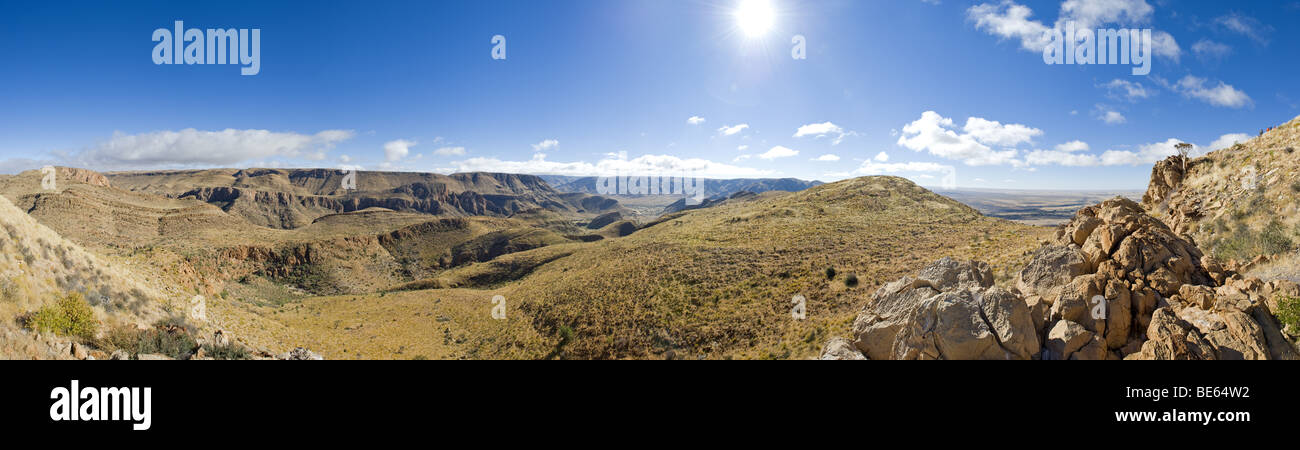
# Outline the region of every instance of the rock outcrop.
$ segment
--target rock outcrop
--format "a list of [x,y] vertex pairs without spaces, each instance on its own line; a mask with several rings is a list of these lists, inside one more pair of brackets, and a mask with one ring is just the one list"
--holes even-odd
[[[1194,242],[1177,234],[1130,199],[1116,198],[1080,210],[1072,220],[1059,229],[1055,240],[1038,250],[1019,274],[1011,292],[995,286],[987,265],[977,262],[957,262],[946,257],[912,276],[887,284],[874,293],[853,325],[853,346],[869,359],[1052,359],[1060,360],[1169,359],[1231,360],[1298,359],[1295,346],[1282,331],[1272,312],[1279,296],[1300,294],[1300,286],[1285,280],[1265,282],[1233,273],[1202,253]],[[823,359],[843,359],[843,346],[827,346]]]
[[1017,294],[993,286],[993,276],[987,264],[972,261],[962,262],[944,258],[924,269],[915,277],[909,276],[879,288],[854,323],[854,347],[870,359],[1029,359],[1039,351],[1039,341],[1029,309]]

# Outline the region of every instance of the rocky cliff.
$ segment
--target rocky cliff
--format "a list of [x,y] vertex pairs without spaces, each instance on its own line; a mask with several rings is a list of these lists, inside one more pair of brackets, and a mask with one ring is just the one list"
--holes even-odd
[[1297,359],[1294,337],[1284,333],[1273,314],[1279,298],[1296,295],[1300,287],[1286,280],[1265,281],[1230,272],[1133,201],[1118,198],[1084,209],[1059,230],[1055,239],[1037,251],[1010,288],[996,287],[986,264],[943,259],[917,273],[885,285],[873,293],[854,323],[852,340],[831,340],[823,352],[822,359]]

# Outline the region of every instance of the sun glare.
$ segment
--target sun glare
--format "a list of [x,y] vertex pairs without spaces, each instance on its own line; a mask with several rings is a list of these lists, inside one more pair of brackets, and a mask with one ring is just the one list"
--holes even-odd
[[734,14],[738,26],[745,35],[751,37],[758,37],[763,35],[772,28],[775,20],[775,12],[772,5],[769,0],[742,0]]

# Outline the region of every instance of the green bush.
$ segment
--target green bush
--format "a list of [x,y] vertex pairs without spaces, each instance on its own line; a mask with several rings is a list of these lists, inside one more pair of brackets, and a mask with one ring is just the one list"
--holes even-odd
[[220,360],[241,360],[250,359],[250,355],[247,349],[240,345],[233,343],[229,343],[225,345],[215,345],[209,344],[202,346],[203,350],[207,357]]
[[846,287],[851,288],[855,288],[859,285],[859,280],[856,274],[852,274],[847,275],[844,282]]
[[[182,317],[171,317],[156,322],[153,329],[139,330],[129,326],[117,327],[106,332],[104,337],[96,342],[97,346],[108,352],[122,350],[134,358],[142,354],[162,354],[174,359],[187,359],[200,347],[191,335],[191,330]],[[237,356],[239,352],[227,346],[204,349],[218,359],[242,359],[240,358],[221,358],[214,354],[220,351],[220,356]],[[244,350],[244,358],[248,357]]]
[[78,337],[89,340],[94,338],[98,328],[93,309],[80,293],[70,293],[61,298],[54,304],[43,307],[27,319],[26,327],[41,332],[51,332],[61,335]]
[[832,280],[835,278],[836,274],[836,270],[832,267],[828,267],[825,272],[825,273],[827,280]]
[[1295,243],[1284,226],[1278,221],[1274,220],[1261,230],[1255,231],[1241,224],[1229,234],[1213,242],[1211,246],[1216,257],[1223,259],[1249,260],[1260,255],[1274,255],[1290,251],[1295,247]]
[[1289,328],[1289,332],[1296,333],[1300,332],[1300,298],[1292,297],[1282,297],[1277,300],[1278,308],[1275,314],[1281,324]]

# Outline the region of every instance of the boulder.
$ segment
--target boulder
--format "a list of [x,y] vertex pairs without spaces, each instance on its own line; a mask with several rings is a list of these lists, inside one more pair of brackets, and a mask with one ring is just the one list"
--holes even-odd
[[1042,359],[1051,360],[1060,360],[1069,359],[1072,354],[1092,342],[1095,335],[1080,324],[1067,320],[1057,320],[1048,332],[1044,346]]
[[1213,344],[1206,340],[1196,328],[1189,323],[1179,318],[1168,308],[1159,308],[1153,313],[1150,326],[1147,331],[1147,341],[1142,344],[1140,351],[1126,356],[1125,359],[1140,360],[1216,360],[1217,356]]
[[866,360],[865,356],[853,346],[851,342],[846,339],[837,337],[830,340],[823,348],[818,360]]
[[945,257],[921,270],[916,277],[908,276],[885,285],[875,292],[854,323],[854,347],[870,359],[1029,359],[1039,352],[1039,344],[1035,323],[1028,304],[1017,294],[993,286],[992,272],[986,263],[971,261],[961,262]]
[[1032,259],[1019,273],[1017,280],[1017,289],[1025,296],[1042,295],[1049,303],[1055,300],[1055,291],[1067,284],[1074,278],[1087,272],[1088,266],[1077,246],[1073,245],[1049,245],[1036,251]]

